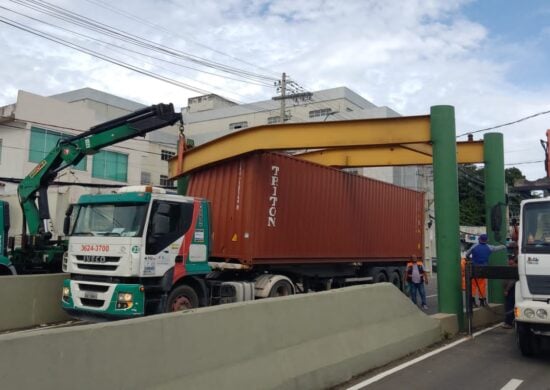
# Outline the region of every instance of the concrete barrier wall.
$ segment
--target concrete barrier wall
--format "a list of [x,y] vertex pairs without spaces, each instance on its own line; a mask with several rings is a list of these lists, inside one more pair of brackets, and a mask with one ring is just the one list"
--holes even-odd
[[66,328],[36,331],[26,335],[8,334],[0,336],[0,382],[4,388],[79,389],[288,389],[323,389],[343,382],[358,374],[391,361],[440,340],[439,323],[419,310],[391,284],[378,284],[317,293],[234,304],[123,321]]
[[65,274],[51,274],[47,275],[38,275],[4,276],[0,277],[0,331],[30,327],[46,323],[59,322],[70,319],[61,308],[61,303],[62,281],[69,276]]

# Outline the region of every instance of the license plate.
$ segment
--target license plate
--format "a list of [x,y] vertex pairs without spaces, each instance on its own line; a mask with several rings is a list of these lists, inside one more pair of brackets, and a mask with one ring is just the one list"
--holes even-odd
[[89,299],[97,299],[98,295],[96,292],[85,292],[84,294],[84,298]]

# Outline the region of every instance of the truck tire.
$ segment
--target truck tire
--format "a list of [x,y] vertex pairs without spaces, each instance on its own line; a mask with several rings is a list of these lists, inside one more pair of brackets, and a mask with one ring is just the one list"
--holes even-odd
[[269,297],[278,297],[292,295],[294,294],[294,290],[292,285],[286,280],[280,280],[274,284],[271,289],[269,295]]
[[199,307],[199,300],[197,294],[193,288],[187,285],[183,284],[173,289],[169,295],[167,301],[166,308],[165,312],[174,312],[183,310],[187,310]]
[[390,276],[389,281],[391,283],[395,286],[401,291],[403,290],[403,285],[399,271],[395,270],[397,271],[392,272]]
[[521,323],[517,322],[516,325],[516,338],[518,346],[523,356],[530,357],[534,355],[535,349],[534,342],[535,344],[535,339],[529,328],[526,324]]
[[388,282],[388,277],[386,273],[383,268],[379,268],[374,274],[373,281],[373,283],[381,283]]

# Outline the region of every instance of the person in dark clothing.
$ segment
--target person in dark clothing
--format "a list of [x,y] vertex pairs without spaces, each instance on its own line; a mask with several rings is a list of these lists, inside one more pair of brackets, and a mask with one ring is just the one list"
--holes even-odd
[[428,279],[427,274],[424,269],[422,260],[418,259],[413,255],[410,260],[407,264],[406,269],[406,279],[408,283],[409,287],[410,294],[412,302],[416,305],[417,291],[420,296],[421,300],[422,309],[427,310],[428,308],[426,301],[426,297],[424,285],[428,283]]
[[[504,283],[505,307],[505,321],[501,328],[507,329],[511,329],[513,326],[514,318],[515,296],[515,290],[516,280],[505,280]],[[508,261],[509,266],[513,267],[517,267],[517,259],[515,256],[511,256]]]
[[[487,243],[488,238],[486,234],[481,234],[478,240],[478,244],[473,245],[466,253],[465,257],[472,260],[473,265],[481,266],[485,266],[489,264],[489,256],[494,252],[507,249],[505,245],[500,245],[494,246]],[[472,288],[477,289],[477,293],[481,306],[486,306],[486,287],[487,279],[476,278],[478,279],[472,279]],[[476,306],[475,297],[472,296],[473,306]]]

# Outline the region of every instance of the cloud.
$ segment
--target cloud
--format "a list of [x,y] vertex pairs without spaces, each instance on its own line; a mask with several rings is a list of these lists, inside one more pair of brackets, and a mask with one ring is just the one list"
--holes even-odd
[[[550,89],[546,80],[525,82],[533,52],[538,52],[542,62],[548,56],[538,48],[545,42],[540,37],[529,42],[504,41],[485,26],[467,18],[463,10],[471,1],[447,1],[349,0],[344,2],[333,0],[304,1],[282,0],[233,0],[218,2],[211,0],[178,2],[168,1],[127,1],[112,4],[161,26],[157,27],[98,6],[96,2],[55,2],[57,4],[137,35],[202,58],[272,77],[278,77],[283,71],[309,90],[347,86],[378,105],[387,105],[404,115],[427,114],[431,105],[450,104],[456,107],[457,133],[490,127],[550,108],[547,104]],[[88,86],[148,104],[172,100],[177,106],[185,106],[188,98],[197,94],[101,61],[0,24],[0,49],[9,60],[2,64],[3,87],[0,93],[0,105],[14,102],[18,88],[45,95]],[[107,51],[104,47],[72,37],[72,40],[136,65],[241,102],[269,99],[276,91],[271,87],[245,84],[156,61],[134,54],[130,57],[120,50]],[[538,140],[544,137],[547,120],[543,117],[498,130],[505,133],[506,163],[543,159]],[[532,179],[543,176],[543,163],[517,166]],[[159,53],[154,54],[168,60],[176,60]],[[186,66],[199,65],[183,61]],[[7,11],[0,11],[0,15],[7,16]]]

